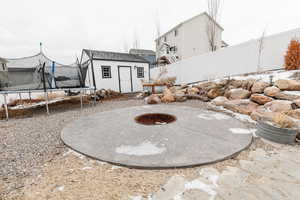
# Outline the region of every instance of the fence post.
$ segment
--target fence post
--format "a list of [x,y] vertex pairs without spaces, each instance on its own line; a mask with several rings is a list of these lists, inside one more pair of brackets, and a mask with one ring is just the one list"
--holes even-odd
[[45,67],[46,63],[44,62],[42,69],[43,84],[44,94],[45,95],[46,107],[47,114],[49,115],[49,110],[48,99],[48,95],[46,87],[45,72]]
[[80,96],[81,108],[81,112],[83,109],[83,101],[82,90],[80,88]]

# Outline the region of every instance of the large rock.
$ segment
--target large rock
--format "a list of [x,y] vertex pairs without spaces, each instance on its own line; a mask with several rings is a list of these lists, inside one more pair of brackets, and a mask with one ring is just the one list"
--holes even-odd
[[280,92],[275,95],[275,98],[282,100],[294,101],[295,100],[300,99],[300,96],[298,95],[290,94],[286,91],[282,91],[284,92]]
[[300,120],[300,109],[295,109],[297,110],[293,110],[286,112],[287,115],[298,120]]
[[272,112],[284,112],[292,110],[292,103],[291,101],[279,100],[275,100],[273,101],[268,103],[263,106],[268,110]]
[[250,98],[252,101],[261,105],[263,105],[272,101],[274,100],[270,97],[266,96],[262,94],[252,94]]
[[274,97],[280,92],[282,91],[278,88],[274,86],[270,87],[268,87],[264,90],[264,94],[267,96],[272,97]]
[[251,91],[252,87],[256,81],[255,79],[247,79],[249,80],[244,80],[242,86],[243,89]]
[[179,90],[177,91],[173,94],[176,102],[183,102],[187,100],[187,96],[186,98],[184,90]]
[[161,98],[162,102],[167,103],[175,102],[175,98],[172,92],[168,89],[166,89],[163,94],[163,97]]
[[222,88],[214,88],[210,90],[209,91],[207,94],[208,98],[213,99],[217,98],[215,97],[223,96],[225,92],[226,91]]
[[293,100],[293,102],[296,106],[300,108],[300,99],[295,99],[297,100]]
[[200,83],[196,85],[192,86],[198,88],[200,90],[206,90],[207,91],[211,89],[216,87],[218,85],[216,83],[212,82],[206,82],[204,83]]
[[161,99],[156,95],[154,94],[146,98],[145,99],[146,103],[149,104],[157,104],[161,103]]
[[235,112],[243,114],[250,115],[258,106],[259,105],[247,99],[241,99],[239,100],[235,100],[225,101],[223,105],[222,106],[227,109],[232,111]]
[[300,90],[300,82],[293,80],[279,80],[275,82],[275,84],[279,89],[284,90],[292,91],[296,91]]
[[243,80],[232,80],[231,85],[235,88],[241,88],[243,85]]
[[255,82],[252,87],[251,89],[252,93],[263,93],[265,89],[266,88],[271,84],[264,82]]
[[272,112],[268,110],[263,106],[260,106],[252,112],[251,115],[250,115],[253,120],[258,121],[260,120],[265,121],[273,121],[275,117],[276,113],[274,112]]
[[211,101],[213,102],[210,102],[214,105],[218,106],[222,106],[226,103],[224,102],[230,101],[225,97],[222,96],[218,97]]
[[234,100],[237,99],[246,99],[250,97],[251,93],[250,91],[244,89],[238,88],[240,89],[232,89],[228,92],[229,98]]
[[200,90],[199,89],[195,87],[192,87],[187,89],[187,93],[190,95],[194,95],[199,94]]

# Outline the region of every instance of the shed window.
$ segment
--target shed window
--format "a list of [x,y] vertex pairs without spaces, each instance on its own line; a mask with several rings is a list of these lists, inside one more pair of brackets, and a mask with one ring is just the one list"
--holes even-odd
[[111,73],[111,66],[101,66],[102,70],[102,77],[103,79],[112,78]]
[[137,67],[137,78],[144,78],[144,67]]

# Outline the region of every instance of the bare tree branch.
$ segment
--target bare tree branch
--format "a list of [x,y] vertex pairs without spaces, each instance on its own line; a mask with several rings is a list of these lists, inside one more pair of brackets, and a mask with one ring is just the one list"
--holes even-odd
[[140,48],[140,44],[138,35],[136,31],[134,32],[133,43],[133,48],[135,49],[139,49]]
[[208,14],[210,17],[211,18],[207,20],[207,29],[206,29],[209,42],[209,46],[211,51],[215,51],[216,50],[216,46],[217,28],[217,24],[216,24],[218,20],[220,12],[220,10],[222,2],[221,0],[207,0],[207,10]]
[[261,58],[262,52],[264,48],[264,42],[266,33],[266,29],[264,29],[264,30],[261,37],[260,38],[258,42],[259,42],[258,51],[258,61],[257,70],[258,72],[261,71]]

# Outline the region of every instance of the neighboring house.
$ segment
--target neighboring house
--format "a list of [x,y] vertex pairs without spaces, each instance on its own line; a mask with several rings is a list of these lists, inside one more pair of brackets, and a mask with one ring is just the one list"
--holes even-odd
[[149,62],[142,57],[133,54],[112,52],[100,51],[83,49],[81,59],[81,66],[88,66],[88,68],[85,82],[87,86],[94,86],[97,90],[102,89],[110,89],[124,93],[127,93],[141,91],[143,90],[142,85],[142,81],[149,81],[150,77],[150,67]]
[[155,67],[156,63],[156,52],[152,51],[152,50],[136,49],[130,49],[129,53],[131,54],[138,55],[142,57],[147,60],[150,64],[150,68],[151,68]]
[[5,59],[0,57],[0,71],[7,71],[7,62],[9,62]]
[[[157,58],[166,57],[170,57],[172,62],[174,62],[211,51],[208,34],[207,32],[209,20],[214,20],[205,12],[181,23],[173,28],[172,29],[155,40],[156,44],[156,54]],[[226,43],[222,41],[222,33],[224,29],[216,22],[214,21],[216,28],[215,49],[219,49],[223,47]]]

